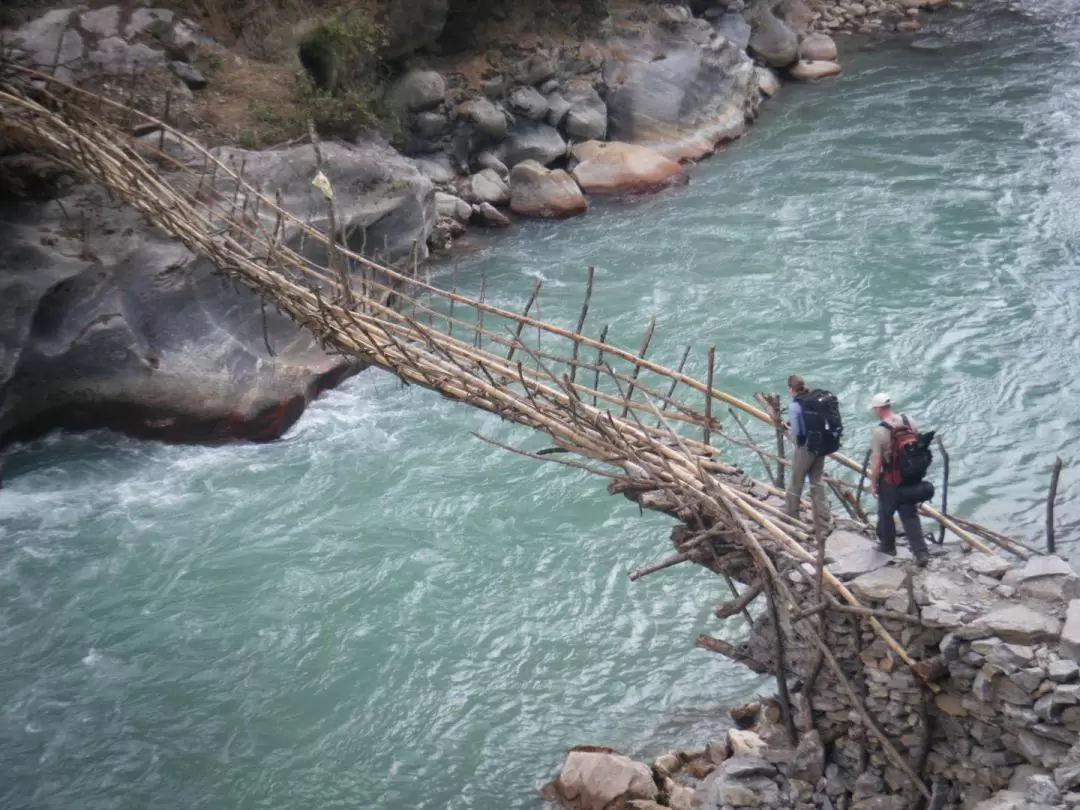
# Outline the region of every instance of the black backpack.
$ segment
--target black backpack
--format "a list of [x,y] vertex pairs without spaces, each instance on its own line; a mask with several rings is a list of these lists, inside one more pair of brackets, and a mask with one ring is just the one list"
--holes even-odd
[[892,448],[890,468],[887,472],[888,483],[907,486],[917,484],[924,479],[934,458],[930,446],[935,436],[935,431],[920,433],[913,430],[907,417],[901,414],[902,425],[894,426],[882,420],[881,425],[890,431]]
[[816,389],[798,399],[802,407],[804,428],[806,436],[805,446],[808,451],[817,456],[824,456],[835,452],[840,448],[843,429],[838,400],[831,392]]

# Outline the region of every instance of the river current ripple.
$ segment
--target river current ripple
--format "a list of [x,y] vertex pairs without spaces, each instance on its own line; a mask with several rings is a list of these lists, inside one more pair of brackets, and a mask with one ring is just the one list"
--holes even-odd
[[[710,605],[724,596],[714,577],[681,567],[631,585],[626,570],[665,554],[667,521],[605,496],[602,482],[497,451],[468,436],[473,429],[516,442],[523,436],[510,427],[374,372],[358,377],[316,403],[284,440],[270,446],[169,447],[99,434],[49,438],[18,449],[9,460],[0,509],[0,801],[3,808],[530,808],[569,744],[606,742],[638,755],[706,740],[724,727],[723,707],[767,685],[691,646],[696,632],[718,630]],[[570,324],[576,315],[586,265],[598,267],[591,328],[610,322],[613,339],[634,347],[650,314],[659,318],[654,358],[675,364],[685,342],[699,346],[689,369],[701,372],[706,344],[717,344],[721,385],[739,394],[778,389],[794,370],[842,395],[856,455],[869,423],[862,403],[879,388],[944,435],[954,458],[951,499],[958,510],[1038,542],[1048,470],[1055,454],[1067,462],[1058,532],[1071,555],[1080,529],[1080,491],[1076,483],[1080,342],[1080,22],[1071,3],[1060,0],[1014,9],[993,3],[938,18],[917,49],[896,42],[846,56],[840,81],[784,88],[746,138],[694,170],[690,187],[630,203],[598,204],[580,221],[526,224],[487,240],[457,268],[466,286],[487,272],[489,296],[507,306],[521,307],[534,275],[546,279],[540,315]]]

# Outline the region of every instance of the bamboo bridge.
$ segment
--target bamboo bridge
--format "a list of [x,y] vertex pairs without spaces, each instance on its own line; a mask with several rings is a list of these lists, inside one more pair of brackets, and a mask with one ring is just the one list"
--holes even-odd
[[[538,281],[521,313],[488,304],[484,290],[473,298],[422,279],[415,266],[393,267],[347,249],[334,223],[332,186],[322,180],[331,228],[323,231],[281,206],[280,199],[247,183],[242,172],[159,118],[9,63],[0,69],[0,113],[5,134],[99,184],[215,266],[223,276],[246,286],[312,333],[324,347],[388,371],[401,379],[547,435],[554,447],[536,454],[483,439],[531,458],[582,469],[607,480],[608,491],[675,518],[674,554],[630,573],[633,579],[686,561],[700,564],[726,579],[736,599],[717,608],[718,617],[743,613],[754,598],[763,595],[776,626],[785,625],[795,641],[815,647],[819,661],[844,685],[850,682],[824,636],[824,623],[795,596],[784,573],[799,567],[816,571],[818,601],[858,612],[883,642],[928,688],[933,664],[910,653],[827,567],[824,537],[837,519],[814,515],[807,499],[798,520],[785,515],[782,504],[785,451],[778,398],[760,395],[750,404],[716,388],[712,346],[704,381],[646,358],[655,322],[648,323],[640,350],[631,351],[587,334],[594,273],[589,269],[576,328],[565,329],[530,315],[542,288]],[[1025,560],[1032,550],[993,530],[923,505],[921,514],[981,555],[1005,552]],[[826,481],[846,515],[842,522],[871,534],[863,505],[863,464],[836,453]],[[928,796],[913,767],[875,723],[850,685],[843,692],[884,754]],[[758,480],[724,457],[737,447],[758,453],[768,473]],[[702,635],[697,645],[740,659],[737,649],[722,639]],[[811,673],[779,674],[780,704],[788,703],[788,678],[814,681]],[[756,440],[744,417],[760,431]]]

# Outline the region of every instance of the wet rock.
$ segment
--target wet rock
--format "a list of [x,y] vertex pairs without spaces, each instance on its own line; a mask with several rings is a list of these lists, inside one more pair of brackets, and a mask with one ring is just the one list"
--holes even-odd
[[511,210],[524,216],[547,218],[564,218],[584,213],[587,207],[585,198],[574,179],[564,170],[549,170],[535,161],[527,160],[515,165],[510,173]]
[[573,155],[578,162],[571,172],[585,194],[637,194],[654,192],[669,186],[687,182],[683,166],[646,147],[627,143],[590,141],[573,147]]
[[436,209],[439,216],[451,218],[462,223],[467,223],[472,215],[472,209],[471,205],[462,199],[453,195],[442,192],[436,192],[435,197]]
[[546,117],[549,109],[547,100],[534,87],[519,87],[510,94],[507,102],[512,112],[534,121],[543,121]]
[[491,169],[484,169],[479,172],[464,179],[458,186],[458,191],[461,198],[467,202],[474,204],[487,203],[502,205],[510,202],[510,187],[498,173]]
[[208,79],[198,69],[191,65],[180,61],[173,61],[168,64],[173,73],[188,87],[193,90],[199,90],[205,88],[208,83]]
[[[83,249],[64,238],[42,245],[41,228],[63,233],[63,225],[52,221],[55,204],[39,209],[27,205],[1,225],[6,249],[0,259],[0,273],[8,282],[0,309],[0,379],[6,392],[0,411],[0,435],[29,435],[57,427],[77,429],[109,427],[142,437],[182,441],[270,440],[289,428],[313,397],[357,369],[357,365],[324,353],[304,331],[269,307],[264,311],[254,294],[223,284],[207,263],[143,222],[136,212],[111,204],[101,190],[84,186],[69,203],[72,210],[88,210],[93,257],[79,258]],[[343,230],[357,234],[349,246],[359,250],[362,231],[392,261],[405,257],[416,243],[422,260],[436,219],[432,185],[409,162],[383,145],[327,143],[322,147],[339,196],[338,216]],[[272,194],[279,189],[289,210],[325,212],[325,204],[310,183],[315,169],[310,147],[266,151],[218,150],[222,161],[244,163],[247,178]],[[301,249],[300,228],[287,227],[283,239],[294,249]],[[303,249],[312,261],[324,262],[317,243],[307,239]],[[326,227],[325,217],[315,216],[313,227]]]
[[765,96],[770,98],[776,95],[780,89],[780,84],[779,80],[774,72],[768,68],[760,67],[755,70],[759,89]]
[[795,62],[798,54],[798,40],[796,35],[788,26],[769,11],[767,5],[757,9],[751,23],[753,30],[749,44],[749,50],[771,67],[784,68]]
[[478,133],[494,141],[501,139],[507,134],[508,124],[505,113],[488,99],[473,99],[464,103],[457,108],[458,116],[471,123]]
[[591,84],[583,80],[571,80],[563,91],[563,97],[570,106],[565,119],[565,132],[574,141],[602,140],[606,137],[608,121],[607,107]]
[[582,751],[572,751],[567,757],[558,777],[552,785],[555,795],[580,810],[605,810],[619,802],[627,802],[631,800],[655,800],[658,795],[658,790],[648,767],[619,754]]
[[554,128],[546,124],[529,121],[519,121],[508,134],[507,138],[497,151],[498,156],[511,170],[517,163],[527,160],[533,160],[545,166],[566,155],[566,143]]
[[483,202],[473,206],[473,219],[480,224],[489,227],[496,227],[501,228],[510,226],[510,220],[502,213],[491,204],[487,202]]
[[800,81],[812,81],[835,76],[841,74],[841,68],[837,63],[828,61],[799,61],[790,68],[790,76]]
[[656,758],[652,763],[652,768],[661,778],[668,777],[678,772],[683,766],[683,760],[678,752],[673,751],[664,754]]
[[387,100],[395,108],[413,112],[419,112],[432,109],[442,103],[446,95],[445,81],[439,72],[428,70],[414,70],[408,72],[395,81],[388,91]]
[[799,59],[807,61],[837,61],[837,48],[833,39],[827,35],[819,33],[815,33],[806,37],[799,45]]

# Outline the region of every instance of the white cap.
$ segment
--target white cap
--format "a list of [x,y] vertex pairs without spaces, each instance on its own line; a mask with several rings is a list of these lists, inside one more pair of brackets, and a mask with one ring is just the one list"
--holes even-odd
[[878,393],[873,396],[870,405],[870,409],[886,407],[891,405],[891,399],[889,395],[885,393]]

